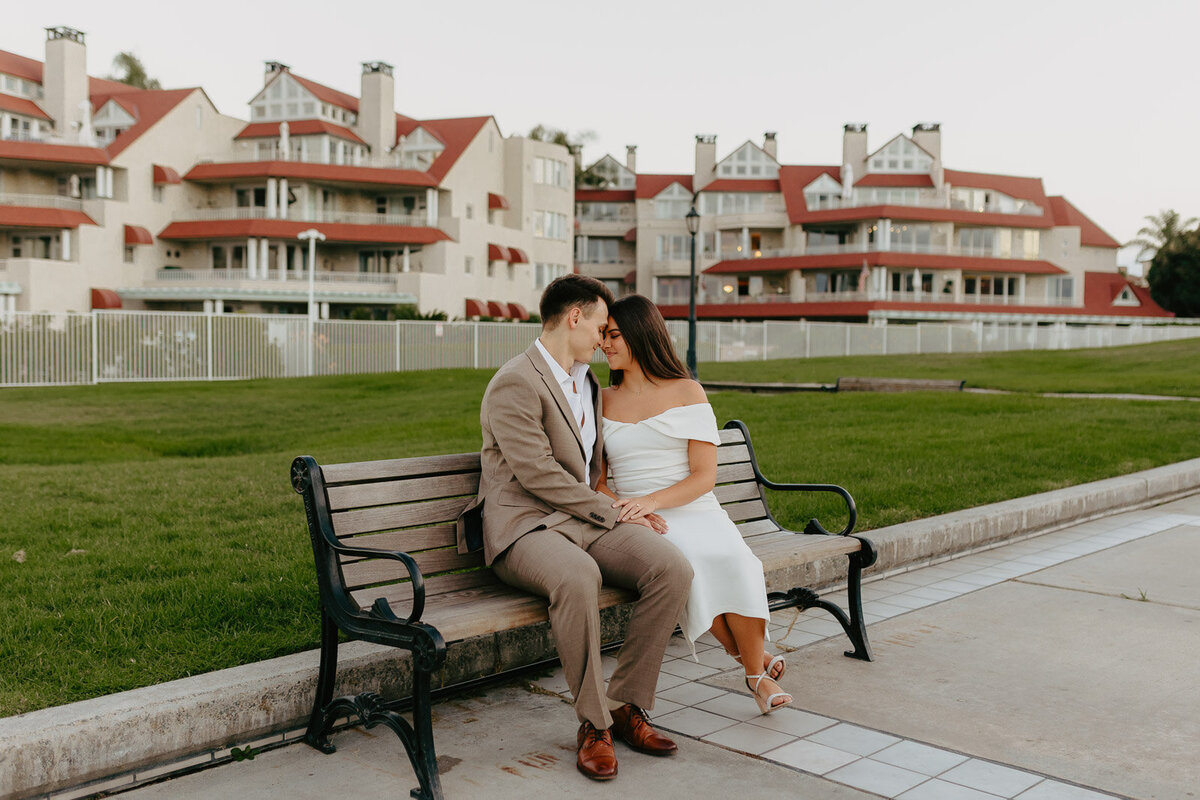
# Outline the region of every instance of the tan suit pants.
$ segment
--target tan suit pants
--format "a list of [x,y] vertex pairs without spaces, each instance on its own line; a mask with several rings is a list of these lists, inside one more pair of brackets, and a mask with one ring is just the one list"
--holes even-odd
[[598,594],[603,583],[636,591],[640,597],[636,602],[606,697],[651,710],[662,658],[689,591],[693,570],[683,555],[662,536],[641,525],[622,523],[609,530],[573,519],[551,529],[536,530],[522,536],[493,563],[494,571],[504,582],[549,599],[549,618],[566,680],[575,699],[577,717],[605,730],[613,723],[607,704],[601,663]]

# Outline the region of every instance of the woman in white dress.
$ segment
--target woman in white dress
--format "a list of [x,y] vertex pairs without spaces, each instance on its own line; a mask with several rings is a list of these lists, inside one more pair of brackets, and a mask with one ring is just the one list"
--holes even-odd
[[[621,521],[657,515],[668,525],[664,535],[684,553],[695,571],[689,598],[678,622],[689,643],[708,630],[744,668],[747,684],[763,714],[791,703],[793,699],[776,684],[786,668],[782,656],[771,657],[765,650],[766,625],[769,615],[762,564],[743,541],[742,536],[712,493],[716,478],[719,438],[715,415],[700,384],[692,380],[674,352],[663,318],[654,303],[641,295],[629,295],[612,304],[603,349],[610,366],[610,387],[603,390],[603,431],[607,469],[602,469],[599,489],[615,497]],[[611,470],[611,484],[604,476]]]

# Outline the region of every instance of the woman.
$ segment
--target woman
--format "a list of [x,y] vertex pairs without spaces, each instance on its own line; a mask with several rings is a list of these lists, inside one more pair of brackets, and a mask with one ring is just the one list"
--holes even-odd
[[[769,614],[761,562],[754,556],[712,492],[716,480],[718,433],[714,414],[701,385],[691,379],[675,353],[658,307],[641,295],[629,295],[612,304],[603,349],[610,365],[610,387],[603,390],[603,429],[606,468],[602,468],[599,490],[613,496],[622,521],[659,514],[669,527],[665,536],[687,556],[695,575],[680,625],[690,644],[708,629],[745,670],[747,685],[764,715],[793,701],[776,683],[786,668],[781,655],[771,658],[764,645]],[[611,470],[611,488],[604,477]]]

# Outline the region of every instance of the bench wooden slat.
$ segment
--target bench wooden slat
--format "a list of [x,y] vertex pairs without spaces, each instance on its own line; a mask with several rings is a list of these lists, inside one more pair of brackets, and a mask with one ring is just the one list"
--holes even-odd
[[377,507],[339,512],[331,514],[335,533],[340,537],[361,533],[368,533],[454,521],[472,498],[460,497],[420,503]]
[[765,507],[761,500],[725,504],[723,507],[735,523],[755,519],[763,518],[767,516]]
[[468,495],[474,496],[478,491],[480,476],[479,471],[475,471],[422,478],[384,481],[328,488],[328,497],[332,511],[440,498]]
[[[351,546],[412,553],[424,550],[456,545],[456,529],[454,524],[428,527],[407,529],[382,533],[343,537],[342,542]],[[346,557],[345,561],[354,560]]]
[[781,530],[776,524],[769,519],[761,519],[739,524],[737,526],[744,539],[750,540],[752,537],[777,532]]
[[476,471],[480,469],[480,457],[478,453],[457,454],[348,463],[322,466],[322,473],[327,484],[402,478],[466,471]]
[[803,561],[812,562],[828,557],[843,555],[859,551],[861,547],[861,541],[848,536],[832,536],[820,534],[797,534],[784,532],[776,536],[768,535],[756,539],[753,545],[754,554],[764,563],[764,570],[770,572],[775,567],[796,563],[798,554],[803,553]]
[[718,464],[723,464],[739,462],[746,462],[750,461],[748,448],[744,445],[726,445],[718,448],[717,455]]
[[742,482],[716,486],[713,491],[717,500],[723,504],[733,502],[757,499],[761,497],[758,485],[755,481],[744,481]]
[[717,466],[716,483],[719,484],[755,480],[752,466],[748,463],[737,463]]
[[[345,583],[348,588],[355,589],[378,583],[408,579],[408,572],[400,562],[390,559],[370,559],[343,564],[342,569]],[[449,570],[469,569],[483,566],[483,556],[482,551],[461,555],[453,548],[438,550],[431,550],[410,554],[421,570],[422,575],[430,575]]]
[[743,443],[745,439],[741,431],[737,429],[727,429],[721,428],[719,432],[722,445],[727,445],[733,443]]

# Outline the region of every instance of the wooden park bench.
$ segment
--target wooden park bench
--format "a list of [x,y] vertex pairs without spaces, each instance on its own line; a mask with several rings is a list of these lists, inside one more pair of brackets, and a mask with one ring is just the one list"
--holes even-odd
[[[326,754],[335,750],[328,736],[336,721],[346,717],[370,728],[385,724],[401,738],[421,785],[411,795],[431,800],[442,797],[431,722],[431,680],[446,662],[447,648],[471,639],[547,622],[546,600],[503,584],[482,562],[482,553],[458,554],[454,520],[477,491],[480,468],[479,453],[322,465],[309,456],[296,457],[290,470],[293,487],[303,496],[317,572],[321,612],[321,650],[318,683],[305,741]],[[785,552],[788,566],[816,562],[838,554],[848,556],[848,613],[802,586],[768,594],[771,611],[822,607],[838,620],[854,647],[846,656],[872,660],[861,608],[861,571],[876,561],[870,541],[849,535],[857,519],[853,497],[838,485],[775,484],[759,471],[747,430],[740,421],[730,421],[721,433],[715,494],[757,555],[776,564]],[[334,699],[339,630],[350,639],[398,647],[411,652],[412,676],[411,698],[385,702],[374,691]],[[813,518],[801,534],[782,529],[767,507],[764,490],[836,493],[847,503],[848,525],[836,535],[828,532]],[[620,606],[636,598],[625,590],[604,586],[600,596],[601,607]],[[398,710],[411,703],[411,724]]]

